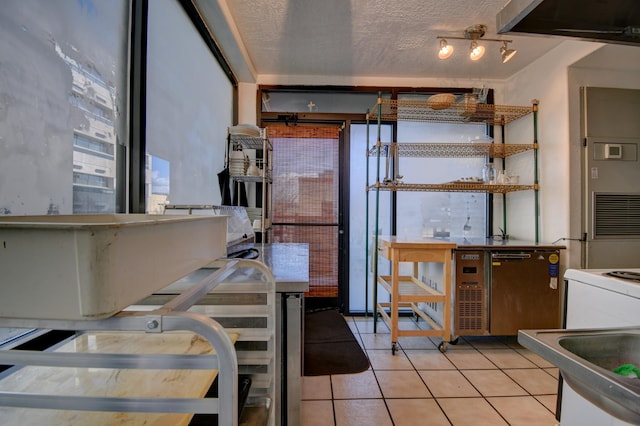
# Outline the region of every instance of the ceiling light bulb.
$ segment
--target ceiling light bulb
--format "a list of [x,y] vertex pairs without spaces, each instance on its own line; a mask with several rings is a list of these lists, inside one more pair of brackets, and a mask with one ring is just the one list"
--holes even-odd
[[453,46],[449,45],[445,39],[440,40],[440,49],[438,55],[440,59],[446,59],[450,57],[452,55],[453,51]]
[[517,52],[517,50],[513,49],[508,49],[507,46],[507,42],[503,42],[503,46],[500,49],[502,60],[503,63],[507,63],[508,61],[514,57]]
[[471,42],[470,51],[470,59],[474,61],[475,61],[481,58],[484,54],[485,48],[482,46],[477,44],[475,40]]

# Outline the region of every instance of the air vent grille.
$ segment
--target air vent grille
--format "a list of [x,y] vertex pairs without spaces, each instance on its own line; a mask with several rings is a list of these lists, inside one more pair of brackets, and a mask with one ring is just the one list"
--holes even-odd
[[633,236],[640,237],[640,194],[596,194],[594,196],[594,237]]
[[464,283],[457,286],[456,299],[456,329],[457,333],[478,334],[473,332],[483,332],[486,328],[484,301],[484,292],[481,285],[468,285]]

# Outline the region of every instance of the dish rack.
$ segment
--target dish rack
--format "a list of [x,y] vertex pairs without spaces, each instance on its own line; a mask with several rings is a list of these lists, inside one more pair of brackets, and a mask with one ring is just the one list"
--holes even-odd
[[[273,275],[263,263],[252,260],[223,259],[214,261],[198,271],[203,277],[173,296],[159,307],[132,306],[108,318],[99,320],[0,318],[0,327],[30,329],[67,330],[75,332],[75,336],[64,344],[88,333],[108,333],[117,337],[124,333],[140,333],[140,344],[131,344],[129,353],[102,353],[98,347],[93,353],[57,351],[55,347],[50,350],[38,351],[9,348],[0,350],[0,364],[11,367],[0,374],[0,414],[4,420],[18,419],[20,424],[42,424],[35,418],[44,413],[54,413],[70,424],[82,423],[88,416],[88,412],[100,412],[109,416],[105,423],[119,423],[130,416],[152,417],[161,424],[187,424],[191,413],[215,414],[220,425],[238,425],[238,356],[233,341],[248,338],[225,328],[220,322],[201,312],[194,312],[191,308],[233,276],[246,277],[247,270],[259,273],[266,290],[266,301],[273,301],[275,286]],[[133,386],[132,394],[109,395],[109,387],[99,389],[100,393],[86,394],[82,392],[64,394],[56,381],[81,370],[90,372],[84,378],[90,382],[101,369],[113,369],[112,382],[120,380],[133,370],[143,370],[150,375],[165,370],[178,377],[184,369],[202,375],[217,369],[218,397],[207,397],[205,388],[197,397],[179,397],[155,394],[156,389],[163,384],[154,382],[150,396]],[[216,352],[198,351],[194,354],[154,352],[152,348],[145,347],[144,336],[165,334],[167,338],[176,337],[175,332],[198,335],[207,342],[198,342],[195,336],[190,343],[209,346]],[[48,383],[41,383],[43,391],[33,393],[4,387],[11,375],[31,370],[38,371],[45,368]],[[272,395],[265,391],[262,398],[267,415],[258,416],[263,421],[249,424],[273,424]],[[169,413],[182,413],[186,420],[161,420]],[[85,339],[95,348],[97,343],[90,336]],[[274,338],[265,333],[265,338],[275,345]],[[44,417],[50,423],[53,417]],[[272,334],[275,327],[270,323]],[[260,378],[265,383],[270,379]],[[46,410],[28,410],[34,408]]]

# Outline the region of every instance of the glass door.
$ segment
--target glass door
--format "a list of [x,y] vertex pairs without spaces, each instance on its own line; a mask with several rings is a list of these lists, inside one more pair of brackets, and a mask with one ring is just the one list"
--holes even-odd
[[[370,186],[375,184],[377,177],[376,157],[366,157],[367,150],[375,146],[377,138],[377,126],[371,123],[367,131],[367,124],[352,124],[350,128],[349,155],[350,160],[349,172],[349,293],[348,312],[356,314],[367,312],[372,313],[374,278],[372,274],[370,258],[373,254],[373,238],[377,223],[379,234],[389,234],[391,230],[391,192],[379,191],[379,209],[376,215],[375,191],[365,191],[366,184]],[[383,123],[381,131],[381,143],[389,143],[392,139],[393,125]],[[389,265],[382,258],[379,267],[381,272],[389,272]],[[385,169],[385,161],[381,160],[382,174]]]
[[341,134],[340,126],[307,126],[301,125],[289,126],[276,124],[268,127],[269,137],[273,146],[273,199],[272,242],[277,243],[308,243],[310,254],[310,288],[305,297],[305,303],[308,309],[340,306],[339,287],[339,238],[340,234],[339,193],[340,184],[339,157]]

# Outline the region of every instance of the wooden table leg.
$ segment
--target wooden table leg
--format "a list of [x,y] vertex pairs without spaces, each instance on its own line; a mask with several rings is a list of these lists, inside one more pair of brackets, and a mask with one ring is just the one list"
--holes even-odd
[[391,323],[391,332],[392,352],[394,355],[397,350],[398,337],[399,295],[399,255],[398,250],[391,250],[392,264],[392,281],[391,285],[392,289],[391,300],[391,309],[390,313]]

